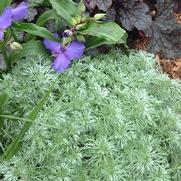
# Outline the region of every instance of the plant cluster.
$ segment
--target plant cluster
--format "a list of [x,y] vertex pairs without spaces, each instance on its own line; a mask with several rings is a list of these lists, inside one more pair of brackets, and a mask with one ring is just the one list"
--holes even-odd
[[181,0],[85,0],[85,3],[91,12],[95,12],[100,11],[106,12],[109,18],[117,22],[129,32],[134,30],[138,30],[138,34],[143,37],[149,37],[149,42],[147,46],[148,51],[155,54],[159,54],[166,58],[176,58],[181,57],[181,24],[178,23],[174,15],[174,11],[177,12],[181,11]]
[[[41,54],[45,56],[49,56],[46,48],[50,51],[53,58],[52,66],[55,71],[60,73],[67,69],[75,59],[79,59],[84,53],[88,49],[96,47],[103,44],[115,44],[119,43],[126,44],[127,34],[120,26],[113,22],[104,22],[100,20],[106,15],[101,13],[96,14],[92,17],[86,14],[86,8],[82,0],[78,3],[76,3],[71,0],[63,0],[33,1],[23,2],[8,0],[1,0],[0,7],[0,63],[4,61],[6,67],[5,72],[8,72],[17,61],[29,55],[34,55]],[[23,126],[22,131],[16,139],[7,147],[5,157],[11,157],[15,152],[15,148],[17,148],[20,140],[31,125],[30,121],[35,120],[39,109],[40,111],[48,97],[53,86],[52,86],[26,118],[26,119],[30,120]],[[3,115],[8,101],[11,96],[11,90],[0,88],[0,115]],[[56,31],[52,32],[45,26],[51,21],[54,21]],[[35,13],[29,13],[32,7],[38,9],[38,7],[42,7],[43,11],[40,15],[38,11]],[[2,135],[1,131],[5,125],[4,118],[0,117],[0,134]],[[62,21],[64,21],[64,26],[61,28]]]
[[[53,67],[56,71],[61,72],[67,68],[73,60],[81,57],[85,49],[87,50],[103,44],[113,44],[126,43],[127,35],[125,31],[120,26],[113,22],[104,22],[100,20],[106,15],[104,14],[95,14],[93,18],[86,14],[86,8],[82,0],[78,3],[76,3],[71,0],[64,0],[60,1],[56,0],[40,1],[31,1],[29,3],[22,2],[19,4],[15,1],[17,7],[13,9],[12,0],[2,0],[0,6],[0,52],[6,63],[7,70],[11,69],[11,65],[17,60],[27,55],[40,53],[44,54],[46,53],[41,38],[45,39],[45,45],[52,53],[56,60],[53,63]],[[29,4],[34,7],[41,6],[43,10],[43,13],[37,17],[35,16],[31,22],[20,22],[29,17],[28,10]],[[56,25],[57,32],[50,32],[45,26],[51,19]],[[65,24],[63,32],[59,32],[61,24],[60,20],[64,20],[64,24]],[[20,31],[24,32],[23,37],[20,37],[19,32]],[[13,51],[8,50],[10,46]],[[59,35],[52,33],[59,33]]]
[[[126,32],[115,23],[106,20],[110,19],[121,25],[129,34],[133,31],[137,30],[140,37],[148,37],[149,41],[147,48],[150,52],[156,54],[158,53],[162,56],[168,58],[176,58],[180,57],[181,41],[181,25],[177,22],[173,12],[173,9],[178,12],[181,6],[180,0],[110,0],[102,1],[92,0],[76,1],[70,0],[66,1],[42,0],[37,1],[31,0],[25,2],[13,0],[2,0],[0,6],[0,68],[4,67],[1,62],[5,61],[6,65],[6,70],[10,70],[12,65],[19,59],[27,55],[39,53],[44,54],[46,53],[43,45],[42,44],[42,38],[61,43],[63,48],[61,50],[64,52],[67,45],[69,45],[71,41],[77,40],[85,45],[85,50],[99,46],[103,44],[113,44],[126,43],[127,36]],[[67,60],[65,61],[60,61],[57,54],[54,54],[59,66],[55,68],[55,63],[52,64],[56,71],[60,72],[68,67],[72,61],[72,56],[67,58],[62,52],[61,60]],[[60,37],[54,37],[53,33],[58,33]],[[80,56],[73,56],[73,58],[80,58],[81,53],[78,53]],[[18,22],[24,19],[24,23]],[[86,11],[85,4],[89,11]],[[104,11],[107,15],[107,19],[105,16]],[[65,62],[61,64],[61,66],[59,62]]]
[[[75,59],[80,59],[87,50],[103,45],[123,44],[126,48],[127,33],[121,26],[130,32],[136,28],[141,36],[150,36],[149,48],[150,52],[157,53],[170,58],[180,57],[181,44],[181,30],[172,13],[173,8],[179,10],[179,4],[175,4],[170,0],[150,1],[144,0],[84,0],[77,1],[69,0],[29,0],[25,2],[17,0],[1,0],[0,7],[0,68],[3,60],[6,68],[1,76],[0,85],[0,179],[5,181],[28,180],[110,180],[114,181],[127,180],[181,180],[181,159],[180,155],[181,149],[180,141],[181,129],[180,125],[181,115],[181,108],[180,104],[181,92],[179,83],[171,80],[165,75],[160,75],[156,69],[152,55],[141,52],[137,53],[131,51],[129,55],[114,51],[107,55],[99,56],[92,60],[88,56],[75,63]],[[68,71],[64,72],[71,64],[72,68]],[[108,17],[115,21],[106,19],[105,10]],[[86,11],[86,5],[90,12]],[[50,69],[50,65],[55,71]]]
[[3,130],[3,139],[1,138],[1,146],[3,150],[12,140],[20,131],[26,121],[16,117],[23,117],[29,114],[38,101],[48,89],[49,82],[55,81],[54,89],[50,95],[48,100],[34,122],[26,133],[19,141],[22,141],[22,146],[17,154],[8,161],[1,162],[0,166],[1,180],[6,181],[27,180],[25,181],[74,180],[106,180],[110,181],[133,180],[157,180],[176,181],[181,180],[181,159],[180,155],[181,149],[181,126],[180,122],[181,118],[181,107],[180,103],[181,95],[181,89],[179,83],[170,79],[165,75],[161,74],[155,68],[153,56],[142,52],[136,53],[132,52],[129,57],[117,51],[113,51],[108,55],[99,56],[92,60],[90,57],[86,57],[72,65],[71,69],[62,74],[56,74],[49,68],[51,63],[41,56],[28,57],[24,60],[18,63],[11,73],[3,76],[4,80],[1,82],[2,88],[11,90],[13,96],[8,102],[9,104],[4,113],[15,116],[4,118],[5,126]]

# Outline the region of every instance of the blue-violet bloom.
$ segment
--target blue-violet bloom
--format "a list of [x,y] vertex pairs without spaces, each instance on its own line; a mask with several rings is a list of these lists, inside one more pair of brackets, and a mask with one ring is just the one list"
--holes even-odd
[[75,59],[79,59],[83,54],[85,47],[86,46],[82,43],[76,40],[73,40],[70,44],[65,47],[60,43],[52,41],[48,39],[45,39],[44,42],[45,47],[51,51],[51,52],[55,57],[55,59],[52,64],[53,69],[57,72],[62,72],[68,68],[71,63],[71,61]]
[[1,16],[0,17],[0,40],[3,40],[4,36],[4,34],[5,30],[11,26],[13,21],[20,21],[24,19],[28,11],[28,7],[26,3],[24,2],[23,2],[19,4],[16,8],[8,7],[5,8]]

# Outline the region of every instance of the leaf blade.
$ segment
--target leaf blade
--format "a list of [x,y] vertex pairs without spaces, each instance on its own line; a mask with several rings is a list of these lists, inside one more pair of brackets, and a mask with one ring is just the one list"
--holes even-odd
[[80,15],[80,12],[78,8],[78,5],[71,0],[60,0],[62,1],[56,0],[50,0],[50,2],[53,8],[59,16],[63,18],[69,25],[72,25],[72,18]]
[[60,39],[53,36],[53,34],[46,29],[46,28],[38,26],[38,25],[31,23],[13,23],[13,27],[18,30],[24,31],[33,35],[35,35],[43,38],[47,38],[54,41],[60,41]]
[[24,126],[23,127],[19,133],[12,142],[8,145],[6,150],[1,157],[2,160],[9,160],[18,150],[20,146],[21,142],[21,140],[30,127],[31,125],[35,120],[38,114],[43,107],[46,102],[48,99],[48,98],[54,87],[54,83],[52,86],[50,86],[49,90],[46,92],[42,98],[38,103],[32,110],[27,117],[28,120],[32,120],[28,122],[25,122]]
[[[90,21],[89,23],[88,21],[87,27],[82,30],[80,30],[77,32],[83,35],[90,35],[92,36],[87,38],[88,41],[94,41],[93,45],[89,46],[89,48],[98,46],[104,44],[117,44],[121,43],[126,44],[127,36],[127,34],[125,30],[124,30],[115,23],[113,22],[100,22]],[[98,41],[98,43],[96,46],[96,42],[91,37],[96,37]]]
[[12,1],[13,0],[1,0],[0,5],[0,16],[1,14],[5,8],[6,7],[10,5]]

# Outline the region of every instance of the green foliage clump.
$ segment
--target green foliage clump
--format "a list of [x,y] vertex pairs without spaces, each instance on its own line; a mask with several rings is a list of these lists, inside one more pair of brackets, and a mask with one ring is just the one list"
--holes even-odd
[[[23,144],[21,149],[16,156],[11,159],[0,164],[1,180],[7,181],[24,180],[28,181],[71,180],[106,180],[110,181],[133,180],[160,180],[176,181],[181,180],[181,105],[179,104],[181,99],[181,89],[179,81],[170,80],[165,74],[160,74],[155,65],[152,55],[141,52],[136,53],[134,52],[127,56],[117,51],[114,51],[107,55],[99,56],[92,60],[88,56],[79,61],[74,62],[72,67],[64,73],[59,75],[51,71],[49,63],[41,57],[30,57],[19,63],[15,68],[12,73],[4,76],[3,86],[11,86],[14,96],[10,103],[8,111],[22,117],[28,113],[47,89],[52,81],[57,79],[55,88],[50,97],[48,102],[23,139]],[[5,135],[10,139],[20,128],[21,122],[6,120]]]

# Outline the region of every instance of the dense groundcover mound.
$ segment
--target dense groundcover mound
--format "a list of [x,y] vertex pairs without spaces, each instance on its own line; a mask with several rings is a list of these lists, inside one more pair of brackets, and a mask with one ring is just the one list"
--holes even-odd
[[[11,87],[14,95],[9,104],[8,111],[15,116],[23,116],[28,113],[33,106],[48,88],[48,86],[53,80],[57,79],[54,91],[51,95],[48,102],[24,138],[22,146],[18,154],[9,161],[4,161],[0,166],[1,179],[5,181],[18,180],[26,181],[75,180],[79,181],[92,180],[110,180],[115,181],[128,180],[132,181],[141,180],[181,180],[181,105],[179,104],[181,99],[181,88],[178,82],[171,80],[157,70],[152,56],[142,52],[136,53],[131,53],[129,57],[122,54],[115,50],[108,55],[100,56],[92,60],[88,57],[83,58],[80,62],[75,62],[71,68],[61,75],[56,74],[50,70],[48,62],[41,57],[29,57],[17,65],[11,74],[6,75],[2,85],[6,87]],[[9,120],[6,124],[4,139],[8,143],[13,135],[17,134],[22,123]]]

